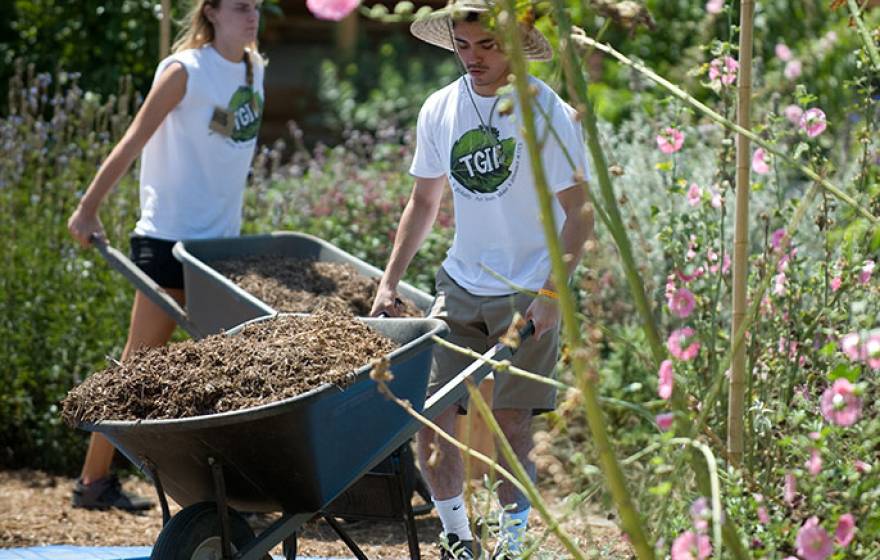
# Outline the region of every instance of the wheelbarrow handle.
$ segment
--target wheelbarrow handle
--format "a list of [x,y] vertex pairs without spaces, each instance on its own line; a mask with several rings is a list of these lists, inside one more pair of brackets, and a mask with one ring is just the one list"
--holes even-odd
[[[493,370],[486,360],[499,361],[509,359],[517,350],[499,342],[469,366],[463,370],[427,399],[422,414],[431,420],[465,396],[466,389],[463,384],[466,379],[470,379],[474,384],[478,384]],[[521,345],[536,332],[534,323],[530,320],[518,333]]]
[[102,235],[92,234],[89,239],[91,243],[98,251],[113,269],[120,273],[141,292],[164,311],[180,326],[195,339],[200,339],[204,336],[200,331],[189,319],[185,311],[174,298],[173,298],[126,256],[120,251],[109,245]]

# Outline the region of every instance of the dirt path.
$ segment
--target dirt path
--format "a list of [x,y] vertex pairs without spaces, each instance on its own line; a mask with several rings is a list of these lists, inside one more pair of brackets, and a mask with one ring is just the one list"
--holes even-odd
[[[53,476],[37,471],[0,471],[0,548],[40,546],[63,544],[97,546],[149,546],[154,542],[161,528],[161,512],[157,506],[142,516],[115,511],[101,512],[72,509],[69,499],[73,483],[71,479]],[[408,552],[403,526],[390,522],[357,522],[346,525],[349,532],[369,558],[407,558]],[[584,542],[592,542],[588,549],[592,558],[630,558],[613,524],[603,518],[580,511],[565,522],[566,528]],[[305,527],[299,541],[299,555],[352,557],[347,548],[325,522],[312,522]],[[433,514],[418,517],[417,525],[423,559],[432,560],[439,557],[434,544],[440,531],[439,519]],[[152,486],[140,479],[133,478],[126,481],[126,487],[145,495],[153,495]],[[549,553],[541,557],[567,558],[552,537],[542,549]],[[543,525],[533,513],[530,531],[542,531]],[[561,502],[547,495],[552,507],[561,510]],[[256,526],[267,524],[267,519],[252,519]],[[280,549],[272,553],[280,554]]]

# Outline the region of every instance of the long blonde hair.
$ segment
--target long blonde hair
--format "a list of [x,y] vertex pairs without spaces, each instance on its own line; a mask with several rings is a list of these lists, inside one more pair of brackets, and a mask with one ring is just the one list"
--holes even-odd
[[[217,10],[223,0],[195,0],[191,9],[183,21],[189,23],[182,26],[181,30],[173,45],[172,52],[176,53],[188,49],[199,48],[213,41],[215,37],[215,30],[213,25],[207,17],[204,9],[207,5]],[[254,58],[258,61],[263,60],[258,51],[257,40],[246,46],[244,60],[246,67],[247,86],[253,88],[253,68]]]

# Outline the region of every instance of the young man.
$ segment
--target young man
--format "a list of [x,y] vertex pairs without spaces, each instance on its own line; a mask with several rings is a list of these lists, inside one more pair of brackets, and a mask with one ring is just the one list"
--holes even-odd
[[[500,115],[498,89],[507,84],[511,66],[496,37],[483,26],[479,17],[491,8],[486,1],[460,1],[412,24],[411,32],[422,40],[456,52],[468,74],[427,98],[418,118],[416,151],[410,172],[417,179],[397,230],[394,247],[374,302],[372,313],[396,315],[396,288],[409,263],[431,229],[447,182],[453,191],[456,236],[436,279],[437,298],[430,314],[450,324],[450,342],[484,352],[506,332],[516,312],[535,323],[535,336],[521,345],[512,362],[519,367],[547,376],[552,374],[557,358],[559,313],[531,166],[517,108]],[[585,207],[586,154],[575,112],[539,79],[529,77],[536,94],[532,100],[547,183],[554,196],[554,213],[570,273],[579,259],[583,245],[592,230],[592,217]],[[458,450],[425,428],[417,437],[419,460],[441,519],[447,543],[441,558],[471,558],[478,554],[463,503],[463,464]],[[533,415],[555,408],[555,391],[551,386],[504,373],[495,375],[493,413],[521,461],[535,471],[528,456],[532,446],[531,427]],[[529,500],[504,480],[498,490],[499,500],[506,510],[501,523],[506,527],[496,548],[495,558],[514,557],[519,551],[530,508]],[[428,394],[435,392],[473,360],[458,353],[436,347]],[[522,28],[525,55],[534,60],[550,60],[553,51],[538,30]],[[442,412],[435,420],[445,431],[454,435],[455,419],[464,404]],[[512,286],[521,286],[540,296],[517,292]],[[435,445],[440,459],[428,464]]]

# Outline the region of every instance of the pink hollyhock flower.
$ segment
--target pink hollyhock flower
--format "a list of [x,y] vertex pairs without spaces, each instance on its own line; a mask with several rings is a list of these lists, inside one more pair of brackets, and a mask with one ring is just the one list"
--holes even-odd
[[801,76],[802,70],[802,64],[800,60],[796,59],[792,59],[787,62],[783,72],[785,77],[790,80],[794,80]]
[[672,427],[674,419],[673,413],[664,413],[656,416],[655,420],[658,426],[661,431],[668,431]]
[[[696,332],[690,327],[685,327],[676,330],[671,333],[667,342],[667,346],[672,356],[679,360],[686,361],[693,359],[699,351],[700,347],[700,342],[696,340],[690,341]],[[685,346],[689,341],[691,343],[685,347]]]
[[835,532],[835,540],[840,547],[845,547],[849,545],[853,539],[855,534],[855,523],[853,515],[849,513],[843,515],[838,519],[838,523]]
[[667,276],[667,281],[665,287],[665,295],[667,300],[671,299],[676,289],[675,281],[675,276],[671,274]]
[[869,283],[873,272],[875,267],[875,261],[870,259],[864,261],[863,265],[860,271],[859,278],[858,277],[859,283],[864,285]]
[[766,525],[770,523],[770,518],[765,507],[763,506],[758,506],[757,513],[758,519],[761,524]]
[[683,145],[685,136],[681,131],[673,127],[668,127],[656,136],[656,141],[660,151],[666,154],[671,154],[679,151]]
[[840,340],[840,348],[843,353],[853,361],[859,361],[862,357],[860,345],[861,339],[859,333],[854,332],[846,335]]
[[729,271],[731,266],[732,261],[728,253],[723,256],[722,262],[722,266],[721,270],[722,274],[726,275]]
[[833,292],[837,292],[840,288],[842,283],[842,279],[839,275],[830,281],[830,287],[832,291]]
[[876,330],[869,333],[867,341],[864,344],[864,350],[865,360],[869,367],[875,370],[880,370],[880,330]]
[[783,113],[790,122],[795,125],[799,125],[804,112],[802,108],[797,105],[791,104],[784,108]]
[[804,130],[810,138],[820,135],[827,127],[826,115],[820,108],[811,108],[804,112],[799,123],[802,130]]
[[678,288],[668,300],[668,305],[672,314],[679,318],[687,318],[692,312],[696,304],[694,295],[686,288]]
[[773,293],[778,296],[782,296],[786,294],[786,276],[785,272],[780,272],[774,276],[774,282]]
[[691,267],[692,273],[687,273],[681,270],[677,270],[676,274],[683,282],[688,283],[704,275],[705,273],[703,266],[699,266],[694,269]]
[[702,199],[702,191],[696,183],[692,183],[689,188],[687,195],[687,200],[688,204],[692,207],[696,207],[701,203]]
[[823,415],[828,421],[841,426],[849,426],[855,423],[861,415],[861,399],[855,395],[854,387],[847,379],[839,378],[822,394],[820,406]]
[[797,494],[797,482],[793,473],[786,473],[784,480],[783,494],[784,500],[789,506],[793,504]]
[[806,466],[811,476],[815,477],[821,472],[823,463],[821,456],[818,450],[814,448],[811,451],[810,459],[807,461]]
[[700,534],[705,533],[709,526],[708,520],[711,519],[711,510],[709,506],[708,501],[705,497],[701,497],[694,501],[690,509],[690,512],[694,526]]
[[712,547],[709,537],[704,535],[698,535],[692,531],[687,531],[678,536],[675,540],[672,546],[671,553],[672,560],[702,560],[712,555]]
[[326,20],[339,21],[347,16],[356,9],[361,0],[306,0],[306,6],[317,18]]
[[778,58],[783,62],[787,62],[791,60],[793,55],[789,47],[783,43],[778,43],[775,47],[775,53]]
[[797,554],[804,560],[825,560],[833,551],[833,544],[830,537],[823,527],[820,525],[817,517],[813,516],[805,522],[799,531],[796,540]]
[[711,197],[711,206],[717,209],[721,208],[723,204],[723,198],[720,192],[719,192],[714,189],[710,189]]
[[757,174],[764,175],[770,172],[769,160],[769,156],[763,148],[758,148],[754,152],[752,160],[752,168]]
[[673,391],[674,379],[674,371],[672,361],[667,359],[661,363],[658,373],[658,394],[662,399],[667,400],[671,397]]
[[735,83],[737,75],[738,65],[737,60],[729,56],[721,58],[715,58],[710,62],[708,75],[711,82],[719,82],[725,86]]
[[711,14],[720,14],[724,6],[724,0],[708,0],[705,6],[706,11]]
[[857,472],[861,474],[867,473],[871,471],[871,466],[870,464],[860,460],[856,460],[854,463],[854,467]]
[[779,249],[785,237],[786,233],[785,228],[779,228],[772,233],[770,242],[771,246],[775,249]]

